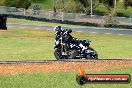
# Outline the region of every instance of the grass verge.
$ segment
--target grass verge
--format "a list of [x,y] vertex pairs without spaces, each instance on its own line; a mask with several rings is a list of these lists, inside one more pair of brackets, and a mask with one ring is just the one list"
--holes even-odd
[[33,21],[22,19],[8,18],[7,23],[13,23],[26,24],[34,25],[47,26],[55,26],[59,25],[64,27],[77,28],[88,28],[88,26],[84,26],[70,25],[57,23],[43,22],[37,21]]
[[[3,88],[131,88],[132,84],[132,83],[128,84],[88,84],[81,86],[76,83],[76,74],[78,73],[67,72],[65,73],[49,73],[51,74],[43,73],[31,73],[21,74],[6,76],[0,76],[0,87]],[[111,69],[99,72],[88,72],[86,73],[98,74],[96,73],[103,74],[128,74],[132,75],[132,71],[131,73],[132,68],[128,67],[130,68],[115,69]]]

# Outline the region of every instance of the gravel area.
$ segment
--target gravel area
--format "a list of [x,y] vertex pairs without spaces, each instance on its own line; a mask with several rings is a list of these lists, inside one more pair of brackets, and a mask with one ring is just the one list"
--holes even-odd
[[4,63],[5,64],[0,64],[0,75],[12,75],[22,73],[40,72],[46,73],[49,72],[47,73],[56,72],[71,72],[71,71],[75,72],[75,71],[77,72],[80,67],[83,67],[85,70],[90,71],[100,71],[113,68],[117,68],[132,67],[132,60],[112,60],[108,61],[89,61],[83,62],[85,61],[81,62],[71,62],[55,61],[43,63],[16,63],[10,64],[12,63],[8,64]]

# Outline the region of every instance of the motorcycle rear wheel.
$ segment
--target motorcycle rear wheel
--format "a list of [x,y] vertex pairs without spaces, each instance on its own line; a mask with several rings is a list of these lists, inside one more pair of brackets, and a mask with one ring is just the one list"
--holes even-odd
[[98,60],[98,56],[96,55],[92,56],[88,55],[84,58],[87,59],[94,60]]
[[89,47],[89,49],[96,52],[96,54],[94,55],[88,55],[90,54],[86,55],[85,59],[86,58],[87,59],[94,60],[98,60],[98,54],[97,53],[93,48]]

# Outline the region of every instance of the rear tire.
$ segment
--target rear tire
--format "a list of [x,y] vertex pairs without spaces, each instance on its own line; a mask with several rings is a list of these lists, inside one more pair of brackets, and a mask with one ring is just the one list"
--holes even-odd
[[98,60],[98,56],[96,55],[92,56],[90,55],[86,55],[85,59],[86,58],[87,59],[94,60]]
[[90,54],[92,55],[86,55],[85,59],[86,58],[87,59],[94,60],[98,60],[98,54],[97,53],[93,48],[89,47],[89,50],[94,51],[95,51],[95,55]]

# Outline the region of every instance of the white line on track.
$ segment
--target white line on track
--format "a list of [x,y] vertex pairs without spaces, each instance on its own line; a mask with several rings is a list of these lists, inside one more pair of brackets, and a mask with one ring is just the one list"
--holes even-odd
[[7,24],[7,27],[15,27],[13,26],[8,26]]
[[104,33],[107,34],[112,34],[110,33]]
[[25,27],[18,27],[21,28],[27,28]]
[[95,34],[99,32],[89,32]]
[[79,32],[83,32],[81,31],[76,31]]
[[36,29],[43,29],[41,28],[33,28]]
[[117,34],[120,35],[126,35],[124,34]]
[[48,30],[52,30],[50,29],[45,29]]

